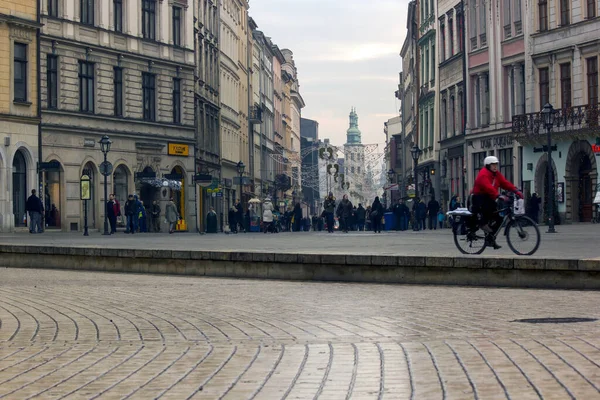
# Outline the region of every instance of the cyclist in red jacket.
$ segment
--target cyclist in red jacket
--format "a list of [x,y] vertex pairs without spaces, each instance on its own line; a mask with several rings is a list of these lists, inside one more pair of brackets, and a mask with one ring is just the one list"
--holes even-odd
[[486,240],[495,250],[500,248],[491,234],[494,232],[494,228],[500,225],[500,217],[496,212],[496,200],[500,197],[499,192],[499,188],[516,193],[518,197],[523,198],[522,193],[498,171],[499,162],[497,158],[493,156],[489,156],[484,159],[484,168],[482,168],[476,178],[472,192],[472,210],[475,215],[480,214],[479,224],[481,229],[488,234]]

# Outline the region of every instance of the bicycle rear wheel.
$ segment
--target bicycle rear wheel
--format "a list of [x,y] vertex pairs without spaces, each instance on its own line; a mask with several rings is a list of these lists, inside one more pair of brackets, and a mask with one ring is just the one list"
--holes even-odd
[[533,220],[525,216],[519,216],[509,223],[507,230],[507,242],[511,250],[518,255],[531,255],[535,253],[539,247],[541,238],[538,226]]
[[485,250],[486,244],[485,237],[482,231],[473,231],[469,228],[469,224],[464,220],[456,223],[453,232],[455,245],[462,254],[480,254]]

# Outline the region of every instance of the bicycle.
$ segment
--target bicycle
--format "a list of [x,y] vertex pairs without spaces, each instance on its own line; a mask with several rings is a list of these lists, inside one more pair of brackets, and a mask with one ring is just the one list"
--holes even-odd
[[[504,215],[502,222],[491,235],[495,241],[501,231],[507,238],[507,242],[510,249],[517,255],[531,255],[535,253],[539,247],[540,243],[540,233],[537,224],[530,218],[524,215],[518,215],[514,213],[514,194],[511,194],[503,206],[494,213]],[[459,212],[453,212],[447,213],[459,218],[454,224],[453,231],[454,241],[457,248],[464,254],[481,254],[488,245],[488,240],[486,240],[486,235],[479,227],[477,216],[464,209]],[[518,247],[522,244],[529,244],[533,247],[525,251],[521,251]]]

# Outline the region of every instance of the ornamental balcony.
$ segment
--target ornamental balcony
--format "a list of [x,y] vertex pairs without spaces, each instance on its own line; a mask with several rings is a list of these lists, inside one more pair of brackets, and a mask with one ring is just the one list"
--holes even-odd
[[[596,104],[584,105],[554,110],[553,120],[553,125],[551,129],[553,140],[574,140],[587,138],[596,136],[600,134],[600,105]],[[513,116],[512,122],[512,131],[515,139],[522,144],[536,144],[545,143],[547,139],[547,131],[543,122],[543,116],[541,112],[537,112]]]

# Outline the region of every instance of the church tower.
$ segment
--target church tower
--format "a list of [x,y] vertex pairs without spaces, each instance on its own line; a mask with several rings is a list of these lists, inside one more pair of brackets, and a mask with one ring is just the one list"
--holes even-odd
[[349,115],[349,127],[347,131],[347,140],[344,146],[344,169],[345,181],[349,183],[349,188],[345,191],[349,196],[354,205],[361,203],[366,204],[368,195],[364,191],[365,173],[365,149],[362,143],[361,132],[358,127],[358,116],[353,106]]

